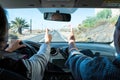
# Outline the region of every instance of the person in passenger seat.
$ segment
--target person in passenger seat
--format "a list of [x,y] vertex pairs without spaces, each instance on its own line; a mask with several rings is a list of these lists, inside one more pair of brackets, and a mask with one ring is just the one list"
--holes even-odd
[[85,55],[79,52],[78,49],[75,44],[75,38],[73,29],[71,29],[71,31],[70,35],[68,39],[69,49],[69,56],[66,62],[66,65],[70,70],[75,80],[120,80],[120,75],[119,77],[120,73],[120,15],[116,24],[116,28],[114,34],[114,42],[117,54],[116,57],[112,63],[107,57],[102,57],[98,56],[94,57],[93,58]]
[[[52,37],[49,33],[48,35],[48,29],[46,29],[45,38],[45,43],[41,45],[39,50],[38,51],[38,52],[28,59],[17,60],[9,59],[11,58],[6,58],[0,59],[0,80],[20,80],[20,79],[18,76],[19,79],[8,78],[7,76],[3,76],[3,71],[6,70],[13,72],[17,74],[19,74],[27,79],[34,80],[42,80],[44,74],[45,68],[48,62],[50,55],[50,44]],[[15,40],[11,42],[7,48],[4,47],[6,46],[8,39],[8,23],[7,18],[5,12],[5,11],[0,5],[0,51],[3,51],[4,50],[8,52],[12,52],[17,49],[23,47],[25,47],[25,45],[19,43],[22,41],[18,40]],[[17,76],[12,76],[15,77]]]

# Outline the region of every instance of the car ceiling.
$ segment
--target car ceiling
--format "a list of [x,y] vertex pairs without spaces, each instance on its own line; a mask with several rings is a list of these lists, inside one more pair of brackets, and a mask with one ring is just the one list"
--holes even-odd
[[5,8],[54,8],[52,7],[59,8],[63,8],[61,7],[66,8],[64,7],[69,8],[77,7],[88,8],[120,8],[120,0],[0,0],[0,4]]

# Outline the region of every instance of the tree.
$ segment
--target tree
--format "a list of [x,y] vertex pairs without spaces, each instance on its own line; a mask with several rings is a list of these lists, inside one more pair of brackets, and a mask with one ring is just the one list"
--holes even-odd
[[16,30],[16,28],[19,34],[22,34],[22,28],[27,27],[29,27],[28,23],[25,21],[25,19],[17,17],[16,17],[14,21],[11,21],[11,28],[15,28],[13,29]]
[[94,27],[94,26],[96,22],[96,18],[94,17],[86,17],[88,18],[83,21],[81,26],[86,27]]
[[110,18],[112,15],[112,11],[109,9],[105,9],[97,13],[97,18],[100,19],[102,18],[103,20],[103,18],[106,19]]

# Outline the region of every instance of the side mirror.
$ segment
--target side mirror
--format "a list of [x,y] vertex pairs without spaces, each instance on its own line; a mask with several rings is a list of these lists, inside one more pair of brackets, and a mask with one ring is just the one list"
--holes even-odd
[[45,13],[44,14],[44,18],[45,20],[58,21],[64,21],[69,22],[71,19],[71,15],[70,14],[62,13],[57,13],[51,12],[47,12]]

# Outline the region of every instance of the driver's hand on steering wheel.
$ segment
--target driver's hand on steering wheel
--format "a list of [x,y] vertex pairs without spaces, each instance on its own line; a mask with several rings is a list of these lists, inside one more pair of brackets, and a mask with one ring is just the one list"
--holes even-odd
[[10,52],[12,52],[22,47],[26,47],[26,45],[22,44],[20,44],[21,40],[12,39],[9,43],[9,45],[5,50],[5,51]]
[[45,38],[45,43],[48,44],[50,43],[52,39],[52,35],[49,34],[49,31],[46,27]]

